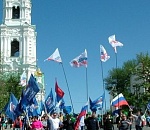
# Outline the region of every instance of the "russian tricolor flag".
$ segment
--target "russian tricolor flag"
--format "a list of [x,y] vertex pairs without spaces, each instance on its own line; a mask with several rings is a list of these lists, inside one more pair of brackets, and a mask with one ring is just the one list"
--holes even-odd
[[75,127],[74,130],[78,130],[79,128],[79,124],[80,126],[81,121],[85,121],[83,119],[86,115],[88,107],[88,103],[85,103],[87,104],[83,107],[82,108],[80,114],[79,114],[75,123]]
[[124,97],[122,93],[121,93],[113,99],[111,103],[111,105],[115,107],[119,107],[124,105],[128,105],[128,103]]

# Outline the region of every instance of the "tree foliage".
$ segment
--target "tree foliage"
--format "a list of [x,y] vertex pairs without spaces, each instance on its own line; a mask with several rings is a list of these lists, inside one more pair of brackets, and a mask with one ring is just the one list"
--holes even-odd
[[20,79],[18,73],[17,75],[13,73],[10,72],[9,74],[3,73],[1,71],[0,82],[0,109],[1,111],[8,102],[10,97],[10,93],[13,93],[18,100],[19,98],[20,97],[22,88],[21,87],[19,84]]
[[[143,105],[147,105],[148,100],[150,100],[150,57],[148,53],[145,54],[141,53],[136,56],[136,59],[130,60],[126,62],[124,62],[122,67],[116,68],[114,68],[108,72],[108,76],[105,79],[105,87],[113,97],[120,93],[124,93],[123,94],[130,105],[137,107],[142,107]],[[134,84],[131,84],[131,78],[132,76],[136,77],[134,80]]]

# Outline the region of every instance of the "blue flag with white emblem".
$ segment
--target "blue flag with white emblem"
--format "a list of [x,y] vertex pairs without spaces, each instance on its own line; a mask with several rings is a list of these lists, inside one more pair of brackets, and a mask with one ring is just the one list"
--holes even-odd
[[8,103],[5,113],[8,117],[14,121],[17,117],[17,114],[15,112],[18,102],[18,101],[14,95],[14,94],[11,93],[9,102]]
[[27,106],[32,104],[33,103],[33,99],[35,96],[40,90],[37,82],[36,81],[36,80],[32,74],[31,73],[30,79],[29,79],[27,87],[25,91],[24,90],[24,95],[22,103],[22,105],[26,107]]
[[45,106],[48,114],[50,112],[54,109],[54,101],[53,97],[52,88],[51,90],[45,101]]

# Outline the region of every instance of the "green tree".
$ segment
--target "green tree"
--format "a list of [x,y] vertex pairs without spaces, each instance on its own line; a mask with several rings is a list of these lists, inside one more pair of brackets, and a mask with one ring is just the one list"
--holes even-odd
[[[114,68],[108,72],[108,76],[105,79],[105,84],[106,90],[108,90],[112,96],[115,96],[120,93],[124,93],[123,94],[130,105],[132,105],[140,107],[147,104],[147,103],[150,98],[150,57],[147,52],[147,54],[146,54],[141,53],[136,56],[136,59],[130,60],[126,62],[124,62],[122,67],[116,68]],[[136,77],[135,81],[139,82],[133,86],[135,90],[135,92],[133,93],[131,93],[131,89],[130,84],[131,84],[130,79],[131,81],[131,76],[136,76]],[[143,88],[146,90],[143,92],[141,92],[141,88]]]
[[3,74],[3,76],[0,76],[0,96],[1,94],[0,99],[0,109],[1,111],[8,102],[10,97],[10,93],[13,93],[18,100],[19,98],[20,97],[22,88],[21,87],[19,84],[19,76],[13,73],[8,73],[10,74]]

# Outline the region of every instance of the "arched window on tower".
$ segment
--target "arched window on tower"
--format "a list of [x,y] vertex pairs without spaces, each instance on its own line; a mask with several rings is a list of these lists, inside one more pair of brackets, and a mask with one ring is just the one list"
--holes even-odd
[[20,7],[19,6],[15,7],[17,6],[13,6],[12,9],[12,19],[19,19],[20,17]]
[[12,43],[11,41],[11,57],[19,57],[19,43],[16,39],[13,39]]

